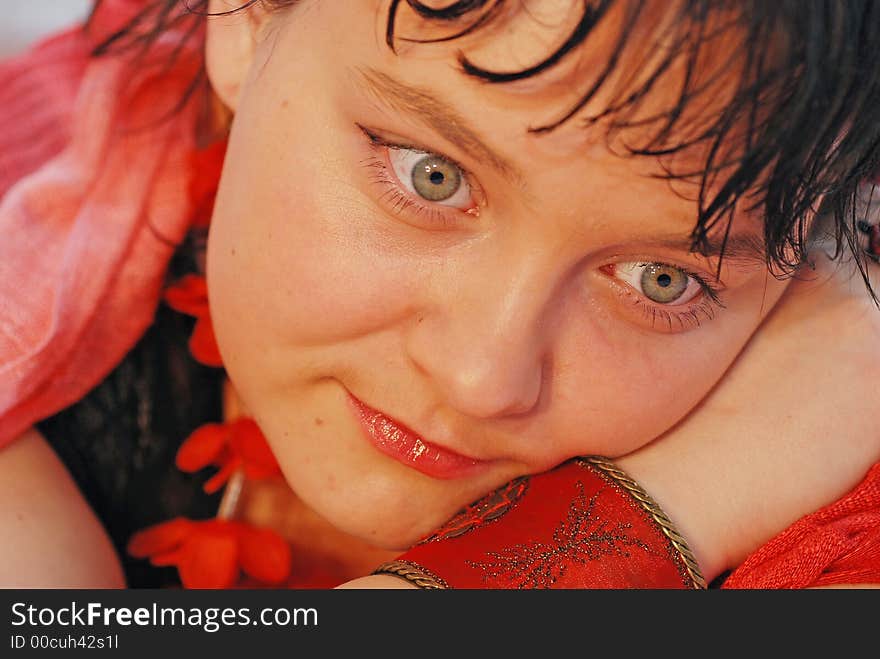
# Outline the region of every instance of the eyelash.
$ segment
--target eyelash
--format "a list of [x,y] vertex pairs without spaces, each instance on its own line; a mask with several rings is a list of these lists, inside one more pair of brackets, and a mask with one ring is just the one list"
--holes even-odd
[[[622,289],[624,294],[628,296],[633,306],[642,312],[645,319],[650,322],[652,328],[656,328],[658,321],[665,321],[669,331],[673,331],[673,321],[677,322],[681,330],[692,329],[702,325],[701,314],[705,320],[713,320],[716,316],[717,311],[726,308],[720,298],[721,289],[708,282],[704,277],[684,267],[662,261],[645,259],[639,261],[639,265],[654,264],[662,265],[680,270],[696,281],[701,288],[701,297],[697,303],[684,305],[687,309],[680,311],[675,311],[675,305],[663,305],[655,303],[628,284],[616,278],[614,280],[618,287]],[[614,268],[614,264],[606,267]]]
[[414,198],[408,191],[404,190],[386,160],[380,156],[380,149],[410,150],[427,153],[441,157],[459,169],[463,178],[473,191],[478,189],[468,171],[454,160],[442,154],[412,145],[396,143],[386,140],[358,124],[358,127],[368,139],[373,153],[360,164],[370,171],[370,181],[386,189],[380,198],[382,202],[390,207],[393,212],[401,215],[408,214],[423,223],[428,223],[439,229],[449,228],[463,219],[478,217],[478,206],[465,210],[449,206],[432,205]]

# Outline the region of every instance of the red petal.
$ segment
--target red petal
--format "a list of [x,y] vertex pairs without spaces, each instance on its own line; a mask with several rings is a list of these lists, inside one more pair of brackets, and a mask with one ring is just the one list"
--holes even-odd
[[196,206],[189,225],[194,228],[201,228],[203,229],[208,227],[213,214],[214,206],[213,200],[200,203]]
[[155,554],[168,552],[181,545],[194,528],[194,522],[185,518],[179,517],[150,527],[135,533],[128,542],[127,553],[136,558],[145,558]]
[[176,456],[176,465],[180,470],[191,473],[199,470],[211,464],[217,464],[230,438],[230,429],[227,424],[209,423],[201,426],[190,435],[181,445]]
[[201,363],[208,366],[219,367],[223,367],[223,361],[217,345],[213,328],[209,315],[206,314],[199,317],[189,342],[189,349],[194,358]]
[[165,290],[164,297],[167,304],[174,310],[193,316],[200,317],[208,313],[208,305],[207,286],[205,276],[190,274],[183,277]]
[[232,458],[220,467],[220,471],[203,484],[203,489],[207,494],[212,494],[224,486],[232,475],[241,465],[241,460],[238,458]]
[[238,556],[238,540],[233,526],[229,522],[212,521],[203,523],[198,530],[188,539],[178,565],[181,581],[184,587],[192,589],[220,589],[231,588],[235,583],[239,575]]
[[156,554],[150,558],[150,563],[156,567],[177,566],[182,560],[186,553],[183,549],[177,548],[168,552]]
[[277,464],[270,467],[263,465],[256,465],[252,463],[245,463],[244,468],[244,472],[246,477],[253,480],[259,480],[279,476],[281,473],[280,469]]
[[192,157],[192,167],[194,175],[191,181],[189,190],[191,199],[196,209],[192,223],[193,227],[207,227],[210,221],[217,189],[223,165],[227,145],[225,141],[216,143],[207,148],[196,151]]
[[277,533],[271,529],[257,528],[244,524],[240,524],[239,540],[240,560],[241,566],[244,572],[260,582],[271,584],[279,584],[287,580],[290,574],[292,557],[290,545]]
[[251,478],[264,478],[281,473],[274,455],[263,434],[254,420],[249,418],[243,418],[235,421],[231,428],[230,447],[233,452],[241,457],[244,464],[246,475]]

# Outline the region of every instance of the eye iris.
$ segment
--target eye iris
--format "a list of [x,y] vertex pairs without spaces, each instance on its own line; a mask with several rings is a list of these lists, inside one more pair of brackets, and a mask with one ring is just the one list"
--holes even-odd
[[461,173],[455,165],[435,155],[426,155],[413,166],[412,175],[413,187],[418,194],[429,201],[443,201],[453,196],[460,189],[462,180]]
[[641,279],[642,292],[651,300],[660,303],[670,303],[678,299],[686,290],[688,286],[688,275],[681,270],[670,266],[659,264],[646,264]]

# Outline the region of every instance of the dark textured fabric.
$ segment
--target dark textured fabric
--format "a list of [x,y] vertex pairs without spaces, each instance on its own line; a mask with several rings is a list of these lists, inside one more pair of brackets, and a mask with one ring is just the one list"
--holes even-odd
[[[162,305],[157,310],[153,325],[110,375],[79,402],[36,425],[61,458],[107,530],[118,551],[130,587],[164,587],[179,584],[176,569],[156,569],[143,560],[133,560],[125,554],[125,546],[132,533],[147,526],[180,515],[196,518],[210,518],[216,511],[220,495],[207,496],[200,488],[208,474],[182,474],[173,463],[179,444],[201,424],[222,419],[222,390],[223,370],[199,365],[190,355],[186,344],[195,321]],[[198,270],[190,240],[172,264],[174,274]]]

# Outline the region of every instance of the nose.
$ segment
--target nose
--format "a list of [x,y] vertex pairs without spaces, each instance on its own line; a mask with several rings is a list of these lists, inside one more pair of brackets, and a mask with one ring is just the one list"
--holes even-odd
[[514,277],[500,277],[494,286],[485,277],[465,286],[443,286],[444,291],[414,324],[407,340],[408,356],[417,369],[425,375],[443,402],[463,414],[483,419],[525,414],[536,407],[541,397],[547,361],[548,327],[546,315],[548,296],[524,268]]

